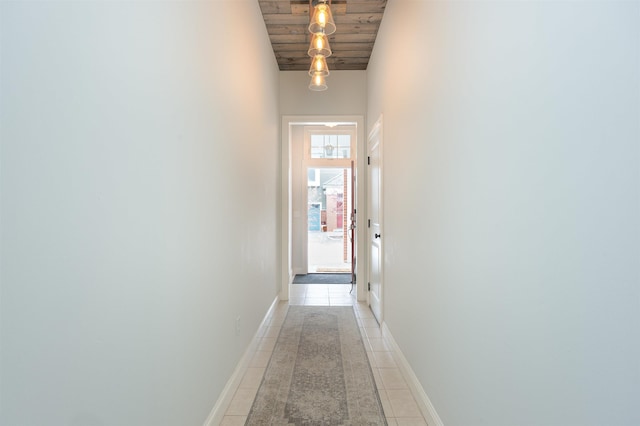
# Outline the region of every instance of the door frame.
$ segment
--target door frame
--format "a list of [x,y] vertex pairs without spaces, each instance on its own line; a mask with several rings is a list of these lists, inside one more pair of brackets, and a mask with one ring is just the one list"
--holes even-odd
[[294,277],[292,265],[292,202],[291,126],[298,125],[317,125],[336,122],[352,123],[356,125],[356,188],[352,188],[356,191],[356,223],[360,225],[356,230],[356,271],[357,277],[356,292],[357,301],[367,301],[366,281],[368,262],[362,262],[368,255],[366,244],[366,229],[361,224],[365,224],[366,212],[366,157],[367,147],[365,135],[365,123],[364,116],[358,115],[283,115],[281,125],[280,180],[280,187],[278,193],[280,209],[280,220],[277,232],[279,236],[278,242],[280,257],[279,279],[280,287],[280,300],[289,300],[290,286]]
[[[353,159],[358,157],[357,154],[358,143],[357,126],[353,123],[355,130],[352,128],[345,130],[337,128],[328,128],[325,126],[320,126],[304,125],[304,145],[302,162],[303,176],[309,168],[322,169],[350,169]],[[313,159],[310,154],[311,142],[311,135],[320,133],[325,134],[349,134],[355,143],[351,148],[351,156],[347,159]],[[303,272],[293,270],[294,274],[299,273],[308,273],[309,269],[308,242],[308,194],[305,190],[305,196],[300,198],[298,206],[292,205],[293,211],[297,207],[300,211],[304,211],[305,219],[305,229],[307,229],[303,236],[302,241],[303,247],[301,248],[302,256],[305,260],[304,265]],[[351,188],[352,192],[355,189]]]

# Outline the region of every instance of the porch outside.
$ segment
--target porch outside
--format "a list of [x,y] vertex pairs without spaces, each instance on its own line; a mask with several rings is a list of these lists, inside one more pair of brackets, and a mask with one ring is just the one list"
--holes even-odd
[[346,257],[344,247],[344,233],[342,229],[328,232],[314,231],[308,231],[308,256],[309,262],[308,273],[351,273],[351,268],[350,260],[351,258],[351,245],[347,234]]

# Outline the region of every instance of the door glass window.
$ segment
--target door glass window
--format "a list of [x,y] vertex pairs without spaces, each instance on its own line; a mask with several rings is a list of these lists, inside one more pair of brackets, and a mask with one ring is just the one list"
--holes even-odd
[[347,159],[351,158],[351,135],[347,134],[311,134],[310,153],[310,157],[313,159]]

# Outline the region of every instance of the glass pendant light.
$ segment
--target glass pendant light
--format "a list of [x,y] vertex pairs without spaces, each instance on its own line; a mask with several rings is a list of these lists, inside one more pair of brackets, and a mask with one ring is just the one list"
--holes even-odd
[[334,22],[331,10],[329,6],[326,2],[326,0],[322,0],[317,4],[315,5],[313,15],[310,22],[309,31],[313,34],[324,32],[327,36],[333,34],[336,30],[335,22]]
[[322,55],[326,57],[331,56],[332,52],[329,43],[328,39],[325,33],[321,32],[312,35],[308,53],[309,56],[314,57],[317,55]]
[[316,55],[313,59],[309,71],[309,75],[312,76],[316,74],[320,74],[324,77],[328,76],[330,73],[327,65],[326,58],[322,55]]
[[311,82],[309,86],[309,89],[313,91],[322,91],[327,90],[328,87],[326,83],[325,76],[320,73],[314,73],[311,78]]

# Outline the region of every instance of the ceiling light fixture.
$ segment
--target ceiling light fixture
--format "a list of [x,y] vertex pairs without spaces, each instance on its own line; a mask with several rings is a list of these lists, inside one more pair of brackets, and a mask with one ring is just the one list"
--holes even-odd
[[309,86],[309,89],[313,91],[322,91],[327,90],[328,86],[327,87],[325,76],[321,73],[314,73],[312,76],[311,82]]
[[336,31],[336,27],[329,4],[326,0],[315,1],[311,0],[311,4],[314,8],[309,27],[309,31],[313,34],[324,32],[327,36],[332,34]]
[[332,54],[327,36],[334,33],[336,29],[330,7],[330,0],[309,0],[311,15],[309,29],[311,36],[310,46],[307,53],[312,57],[312,61],[309,71],[311,78],[309,89],[316,91],[322,91],[328,88],[325,77],[330,74],[327,64],[326,58]]
[[323,55],[327,57],[331,56],[332,52],[329,43],[328,39],[325,33],[321,32],[316,34],[312,34],[310,46],[308,52],[308,56],[314,57],[317,55]]
[[316,55],[313,60],[309,71],[309,75],[312,76],[317,73],[321,74],[326,77],[330,74],[327,64],[325,56],[321,55]]

